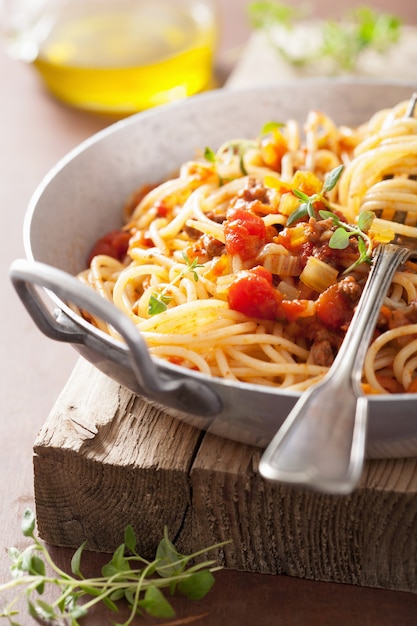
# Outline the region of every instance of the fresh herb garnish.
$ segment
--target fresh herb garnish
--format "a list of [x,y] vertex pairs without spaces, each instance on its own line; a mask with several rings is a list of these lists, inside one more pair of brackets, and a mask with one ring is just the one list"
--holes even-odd
[[213,163],[215,163],[217,159],[217,156],[214,150],[209,147],[206,147],[204,151],[204,156],[207,161]]
[[324,194],[332,190],[336,185],[343,171],[343,165],[339,165],[326,175],[321,191],[310,196],[299,189],[292,189],[292,194],[302,201],[295,211],[292,212],[288,218],[287,222],[287,226],[290,226],[307,216],[317,220],[317,213],[314,204],[319,203],[330,209],[332,207]]
[[[136,550],[136,539],[133,527],[127,526],[124,535],[124,542],[116,549],[108,563],[102,567],[101,577],[85,578],[81,571],[81,560],[84,544],[73,554],[70,575],[57,566],[35,532],[35,516],[29,508],[23,515],[22,530],[24,536],[32,539],[33,543],[21,551],[15,548],[9,549],[12,579],[0,586],[0,596],[13,589],[22,588],[21,593],[0,610],[0,617],[7,619],[10,626],[20,626],[16,605],[20,598],[25,597],[29,613],[37,622],[53,626],[80,626],[79,620],[86,615],[93,606],[102,603],[115,613],[119,610],[117,602],[123,599],[129,607],[130,615],[120,626],[129,626],[137,615],[148,614],[155,617],[170,618],[175,612],[162,590],[167,589],[171,595],[177,590],[189,599],[198,600],[206,595],[214,583],[213,573],[221,568],[212,560],[191,564],[194,559],[210,550],[218,549],[228,542],[218,544],[190,555],[181,555],[170,540],[166,529],[156,551],[155,560],[149,561],[141,557]],[[50,603],[40,598],[47,587],[57,589],[58,598]]]
[[164,312],[172,299],[172,297],[168,295],[170,288],[183,278],[187,274],[191,272],[196,283],[199,278],[196,268],[204,266],[199,263],[197,258],[193,258],[192,262],[184,252],[183,257],[186,265],[177,276],[160,291],[152,293],[149,299],[148,308],[148,314],[151,316]]
[[[351,237],[356,237],[358,246],[359,256],[357,260],[351,266],[346,269],[344,273],[348,272],[358,265],[363,262],[370,262],[372,257],[372,242],[367,233],[371,225],[374,218],[374,213],[370,211],[364,211],[359,215],[357,225],[352,225],[342,221],[332,210],[332,205],[325,196],[326,193],[334,189],[343,171],[343,165],[340,165],[328,173],[325,178],[320,192],[309,195],[298,189],[292,189],[292,193],[303,202],[289,216],[287,222],[287,226],[291,226],[298,221],[307,217],[315,219],[332,219],[333,225],[337,227],[329,240],[329,247],[333,249],[343,249],[347,248]],[[316,208],[315,205],[323,206],[327,209]]]
[[358,259],[351,266],[346,269],[344,273],[347,273],[355,267],[363,262],[371,263],[372,253],[372,242],[367,233],[371,225],[374,218],[374,213],[370,211],[364,211],[359,215],[357,225],[352,225],[341,221],[337,215],[330,211],[320,210],[318,215],[323,219],[331,218],[336,228],[329,241],[329,247],[333,249],[344,249],[348,247],[351,236],[357,237],[357,242],[359,254]]
[[274,37],[274,29],[280,28],[292,33],[296,38],[296,26],[306,19],[305,13],[282,2],[271,0],[262,0],[249,3],[248,8],[249,18],[253,27],[265,32],[280,55],[287,61],[295,65],[306,65],[310,62],[315,62],[325,59],[330,59],[336,68],[343,71],[352,71],[356,67],[363,52],[368,49],[383,53],[400,40],[402,21],[394,15],[380,12],[366,6],[360,7],[350,11],[339,21],[331,20],[323,20],[319,35],[319,43],[312,49],[300,42],[300,55],[292,56],[285,46],[280,44],[279,37]]
[[[163,292],[160,293],[152,293],[149,300],[148,305],[148,314],[152,316],[160,313],[164,312],[167,308],[173,297],[167,295]],[[167,286],[164,291],[169,288]]]

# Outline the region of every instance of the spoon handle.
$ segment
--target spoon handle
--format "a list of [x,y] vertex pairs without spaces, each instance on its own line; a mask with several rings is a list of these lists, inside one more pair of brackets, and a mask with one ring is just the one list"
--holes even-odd
[[409,257],[409,250],[393,244],[386,244],[377,247],[369,276],[347,333],[333,365],[323,380],[303,394],[263,454],[260,462],[259,471],[265,478],[308,486],[329,493],[349,493],[353,491],[360,477],[364,461],[368,404],[367,398],[362,393],[360,385],[365,356],[385,297],[396,270]]

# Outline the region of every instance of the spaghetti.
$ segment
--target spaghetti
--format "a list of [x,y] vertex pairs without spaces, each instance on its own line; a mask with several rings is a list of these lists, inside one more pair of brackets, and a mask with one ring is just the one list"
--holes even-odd
[[[216,377],[301,391],[320,379],[327,372],[342,341],[367,277],[373,248],[380,243],[391,240],[396,232],[417,238],[417,121],[406,102],[379,112],[358,128],[338,126],[322,112],[310,111],[303,128],[292,119],[283,124],[267,124],[257,139],[235,139],[182,165],[176,178],[138,191],[125,205],[125,227],[100,239],[92,251],[88,268],[78,276],[127,314],[144,337],[153,356]],[[364,367],[363,384],[366,393],[417,392],[417,265],[409,260],[396,274],[381,313]],[[106,332],[115,335],[114,330],[97,318],[91,321]]]

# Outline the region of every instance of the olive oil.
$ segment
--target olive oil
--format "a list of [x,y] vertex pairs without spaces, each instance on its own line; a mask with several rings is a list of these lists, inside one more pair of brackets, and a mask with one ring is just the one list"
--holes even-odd
[[206,88],[211,80],[214,47],[216,43],[216,23],[210,6],[203,0],[180,2],[173,0],[118,0],[110,2],[103,1],[91,6],[88,2],[70,3],[56,17],[47,35],[39,46],[38,54],[33,61],[50,91],[59,99],[78,108],[121,116],[192,95]]

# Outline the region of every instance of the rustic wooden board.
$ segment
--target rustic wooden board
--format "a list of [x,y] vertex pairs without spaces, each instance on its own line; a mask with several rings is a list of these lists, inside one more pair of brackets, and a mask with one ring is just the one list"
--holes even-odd
[[38,523],[40,532],[51,544],[77,547],[87,538],[89,550],[111,551],[122,542],[124,527],[130,522],[139,529],[143,553],[153,552],[156,541],[161,538],[165,523],[176,536],[181,527],[191,500],[189,480],[188,476],[201,433],[174,419],[170,418],[106,377],[84,360],[80,360],[38,437],[34,447],[34,469]]
[[39,532],[42,538],[52,544],[76,548],[86,539],[88,549],[109,552],[122,542],[124,526],[132,524],[139,539],[139,547],[144,555],[152,556],[166,524],[181,550],[193,550],[224,540],[232,540],[217,556],[229,569],[275,574],[282,573],[297,577],[417,592],[417,459],[378,461],[367,462],[359,488],[351,496],[331,496],[265,481],[257,471],[261,450],[204,433],[161,412],[105,376],[81,358],[38,437],[34,447],[34,485]]

